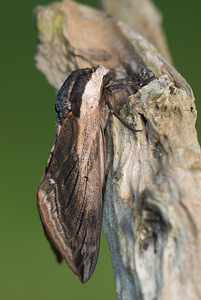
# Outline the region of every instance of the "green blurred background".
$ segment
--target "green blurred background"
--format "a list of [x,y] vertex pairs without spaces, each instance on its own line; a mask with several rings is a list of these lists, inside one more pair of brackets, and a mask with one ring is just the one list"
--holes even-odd
[[[55,114],[54,110],[55,98],[54,90],[47,82],[44,76],[34,66],[34,57],[37,42],[36,33],[32,12],[33,8],[38,4],[43,5],[50,3],[50,0],[20,0],[18,1],[6,1],[1,4],[0,20],[1,24],[1,96],[2,102],[0,123],[1,121],[1,214],[0,223],[1,236],[0,293],[0,299],[4,300],[11,299],[46,299],[52,300],[57,299],[116,299],[112,268],[108,246],[103,233],[101,240],[101,247],[97,267],[93,276],[87,284],[82,285],[65,263],[58,265],[44,236],[36,207],[35,198],[36,189],[45,167],[55,134]],[[201,93],[200,73],[201,67],[201,20],[200,16],[201,6],[201,0],[186,0],[168,1],[154,0],[164,16],[164,26],[173,60],[176,67],[179,71],[190,84],[195,94],[198,113],[197,127],[199,136],[201,140],[201,119],[200,115],[201,107],[200,97]],[[94,7],[98,1],[82,1],[84,3],[91,3]]]

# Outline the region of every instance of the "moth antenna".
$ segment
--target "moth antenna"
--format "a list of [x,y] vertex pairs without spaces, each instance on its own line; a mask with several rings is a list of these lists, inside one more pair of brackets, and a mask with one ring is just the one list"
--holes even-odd
[[[67,54],[68,52],[71,56],[72,55],[71,57],[70,55],[71,62],[75,65],[75,69],[78,69],[79,68],[78,65],[76,58],[77,57],[78,57],[87,62],[93,67],[93,66],[92,62],[83,56],[79,54],[77,54],[75,53],[75,49],[68,41],[67,44],[69,48],[68,49],[66,45],[67,50]],[[72,56],[73,56],[74,59],[72,59]]]
[[[79,54],[75,54],[74,52],[69,52],[69,53],[74,55],[74,57],[76,57],[80,58],[85,61],[89,63],[92,67],[94,66],[90,60],[89,60],[83,56]],[[76,61],[76,63],[77,63],[77,62]]]
[[78,66],[77,61],[75,55],[73,46],[71,45],[69,41],[66,41],[66,52],[70,54],[69,58],[72,63],[74,64],[76,70],[77,68],[78,70]]
[[142,132],[142,130],[140,130],[134,129],[123,120],[121,118],[114,110],[111,104],[107,99],[106,102],[106,103],[111,114],[113,114],[125,127],[134,132]]

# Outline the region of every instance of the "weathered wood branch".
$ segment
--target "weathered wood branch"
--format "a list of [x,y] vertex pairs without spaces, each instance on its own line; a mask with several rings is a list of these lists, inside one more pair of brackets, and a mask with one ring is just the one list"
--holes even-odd
[[189,86],[181,76],[166,60],[170,61],[160,24],[157,12],[148,0],[102,1],[103,7],[116,18],[109,17],[107,13],[65,0],[60,3],[53,3],[46,7],[38,6],[35,12],[38,31],[39,42],[35,65],[44,73],[51,85],[58,89],[71,71],[75,69],[100,64],[115,68],[117,73],[129,72],[137,76],[146,76],[151,71],[155,76],[148,84],[138,85],[138,92],[128,97],[122,93],[122,103],[126,102],[121,111],[121,117],[129,124],[143,131],[134,133],[113,116],[108,129],[108,173],[104,201],[103,226],[110,248],[115,278],[118,299],[201,299],[201,259],[200,255],[201,243],[201,204],[200,200],[201,190],[201,156],[195,128],[196,112],[193,95]]

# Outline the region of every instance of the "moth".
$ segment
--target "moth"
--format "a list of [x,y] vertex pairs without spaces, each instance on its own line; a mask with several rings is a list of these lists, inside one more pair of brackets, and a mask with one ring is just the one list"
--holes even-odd
[[109,96],[107,86],[113,77],[113,71],[100,65],[96,67],[81,69],[72,72],[58,92],[55,108],[57,114],[56,137],[50,153],[45,172],[42,178],[37,191],[37,203],[38,209],[45,233],[59,261],[64,258],[72,270],[80,279],[84,283],[88,281],[94,271],[96,264],[99,250],[102,216],[102,188],[104,183],[105,171],[105,149],[104,130],[106,126],[108,117],[108,108],[106,104]]

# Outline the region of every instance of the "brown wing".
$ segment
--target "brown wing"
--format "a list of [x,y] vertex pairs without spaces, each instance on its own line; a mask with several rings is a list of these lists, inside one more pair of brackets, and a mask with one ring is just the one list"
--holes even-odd
[[101,176],[102,170],[100,170],[101,166],[102,139],[103,139],[100,128],[97,128],[97,132],[94,139],[89,144],[88,149],[84,149],[89,154],[85,160],[82,154],[78,152],[77,144],[79,136],[79,125],[76,118],[70,113],[63,125],[47,168],[38,188],[37,195],[37,205],[46,234],[51,243],[64,258],[72,269],[82,282],[86,282],[91,276],[96,265],[99,249],[102,215],[102,195]]

